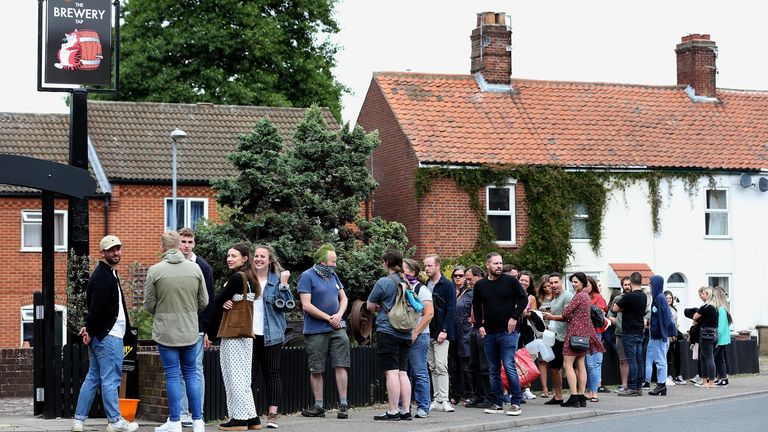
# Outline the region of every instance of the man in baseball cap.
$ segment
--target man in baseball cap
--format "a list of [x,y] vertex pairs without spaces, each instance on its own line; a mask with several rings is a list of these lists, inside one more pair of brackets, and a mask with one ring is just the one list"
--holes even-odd
[[101,239],[100,244],[100,251],[105,251],[110,249],[115,246],[121,246],[121,242],[120,242],[119,238],[113,235],[107,235]]
[[116,267],[120,261],[122,245],[117,236],[107,235],[99,243],[101,259],[92,273],[87,285],[87,300],[88,310],[85,326],[79,331],[84,343],[90,347],[90,365],[86,378],[81,387],[72,428],[72,432],[82,432],[97,389],[101,386],[103,404],[108,420],[107,432],[134,432],[139,428],[136,422],[129,422],[121,416],[118,403],[118,388],[120,384],[123,358],[123,338],[130,325],[129,318]]

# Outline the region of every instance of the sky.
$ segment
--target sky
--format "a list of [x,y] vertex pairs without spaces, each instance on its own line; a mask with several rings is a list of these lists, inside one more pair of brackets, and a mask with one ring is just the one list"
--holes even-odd
[[[755,1],[667,0],[622,1],[594,0],[567,1],[563,0],[511,1],[485,0],[339,0],[335,15],[341,30],[331,38],[340,48],[337,58],[336,78],[352,92],[343,97],[342,121],[355,122],[373,74],[377,71],[404,71],[461,74],[469,74],[470,33],[476,24],[476,13],[484,11],[507,12],[512,29],[512,76],[516,78],[665,85],[676,85],[675,46],[683,36],[693,33],[710,34],[718,47],[718,88],[768,90],[768,60],[767,56],[768,32],[764,27],[768,3]],[[37,0],[0,0],[0,30],[5,35],[4,64],[0,70],[0,112],[31,112],[66,113],[65,93],[36,92]]]

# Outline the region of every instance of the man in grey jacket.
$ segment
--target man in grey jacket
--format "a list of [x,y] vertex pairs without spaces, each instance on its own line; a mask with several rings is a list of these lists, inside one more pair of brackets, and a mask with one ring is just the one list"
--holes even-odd
[[202,419],[202,404],[199,378],[196,373],[197,344],[199,339],[198,330],[198,311],[205,308],[209,300],[203,273],[198,265],[188,260],[180,250],[180,235],[175,231],[167,231],[162,237],[163,256],[161,262],[150,267],[146,277],[144,308],[154,316],[152,336],[157,343],[161,361],[165,370],[167,395],[169,406],[169,420],[164,424],[155,428],[155,432],[181,432],[180,405],[183,392],[179,374],[183,374],[193,422],[193,432],[204,432],[205,425]]

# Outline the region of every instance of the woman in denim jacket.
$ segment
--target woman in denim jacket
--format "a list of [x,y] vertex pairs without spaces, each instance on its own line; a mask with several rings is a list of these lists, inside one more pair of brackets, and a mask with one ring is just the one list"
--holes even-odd
[[[284,271],[275,258],[274,250],[269,245],[256,245],[254,255],[254,263],[259,285],[262,289],[263,295],[254,303],[255,317],[262,316],[263,320],[258,323],[254,323],[255,330],[254,350],[253,355],[266,385],[266,395],[268,403],[267,428],[277,428],[278,406],[281,399],[282,386],[280,376],[280,366],[282,345],[285,338],[286,322],[285,313],[296,305],[288,283],[290,272]],[[254,372],[253,383],[256,377]]]

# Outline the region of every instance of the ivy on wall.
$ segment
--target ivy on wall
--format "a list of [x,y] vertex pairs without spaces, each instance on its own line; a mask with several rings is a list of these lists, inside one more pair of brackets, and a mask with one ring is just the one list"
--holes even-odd
[[[659,211],[662,203],[660,181],[668,181],[670,196],[674,180],[682,180],[686,191],[690,197],[695,196],[698,180],[706,174],[694,172],[662,172],[618,173],[588,170],[580,171],[567,171],[557,166],[482,166],[462,168],[419,168],[414,177],[415,194],[418,200],[428,194],[435,179],[450,179],[469,196],[471,208],[478,219],[480,227],[474,249],[455,260],[459,264],[483,263],[486,252],[498,249],[494,232],[487,221],[480,194],[486,185],[505,186],[511,177],[524,183],[529,209],[528,225],[529,231],[527,240],[517,252],[500,250],[506,262],[510,262],[539,274],[554,271],[561,271],[565,268],[572,253],[571,238],[571,227],[574,205],[584,203],[588,214],[587,229],[592,249],[597,255],[601,247],[603,220],[608,194],[612,190],[624,190],[632,184],[643,182],[647,183],[653,230],[657,235],[660,231]],[[711,186],[715,180],[709,175]]]

